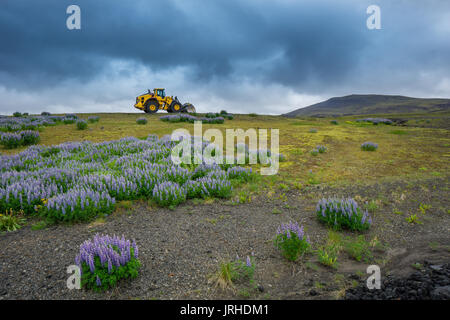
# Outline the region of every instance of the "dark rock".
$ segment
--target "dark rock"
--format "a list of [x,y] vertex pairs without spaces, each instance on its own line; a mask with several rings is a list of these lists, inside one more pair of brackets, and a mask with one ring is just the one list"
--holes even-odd
[[444,286],[442,287],[438,287],[431,292],[431,297],[434,299],[443,299],[447,300],[450,299],[450,286]]
[[364,283],[355,288],[350,289],[346,291],[345,299],[352,300],[366,300],[389,299],[396,300],[400,299],[405,300],[424,300],[428,299],[441,300],[450,300],[450,263],[439,265],[433,265],[427,261],[423,262],[424,268],[421,272],[414,272],[407,277],[401,278],[390,276],[384,278],[381,286],[381,290],[369,290]]
[[314,289],[311,289],[309,292],[309,294],[312,296],[316,296],[320,294]]
[[259,292],[264,292],[264,287],[262,285],[258,285],[258,287],[257,287]]

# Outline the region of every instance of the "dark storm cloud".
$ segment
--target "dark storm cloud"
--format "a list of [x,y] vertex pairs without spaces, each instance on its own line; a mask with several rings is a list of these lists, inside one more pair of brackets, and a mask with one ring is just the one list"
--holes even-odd
[[[327,96],[361,91],[383,93],[414,93],[419,86],[425,91],[436,87],[436,83],[440,81],[440,92],[447,95],[448,75],[450,70],[449,25],[449,5],[447,1],[376,1],[287,1],[238,0],[210,1],[205,0],[181,1],[121,1],[79,0],[63,1],[43,0],[37,1],[3,0],[0,5],[0,29],[2,33],[0,55],[0,86],[10,90],[39,90],[73,84],[88,85],[100,76],[110,74],[111,62],[126,61],[128,67],[113,79],[128,78],[143,67],[149,69],[151,74],[183,67],[190,87],[202,87],[209,83],[208,90],[219,97],[224,82],[240,83],[244,81],[265,86],[281,86],[300,94]],[[366,28],[366,7],[371,4],[379,4],[382,10],[382,30],[371,31]],[[66,9],[71,3],[81,7],[82,29],[74,31],[66,29]]]

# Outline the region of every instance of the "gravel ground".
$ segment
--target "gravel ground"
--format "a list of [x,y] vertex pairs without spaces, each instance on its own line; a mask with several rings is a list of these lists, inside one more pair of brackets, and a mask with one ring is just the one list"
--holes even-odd
[[[374,227],[365,235],[370,238],[376,237],[386,244],[386,250],[377,254],[378,263],[382,265],[383,274],[410,273],[415,271],[410,264],[425,260],[432,256],[436,263],[450,263],[449,246],[450,216],[447,211],[449,207],[447,179],[436,179],[418,183],[386,183],[363,187],[354,185],[344,188],[316,187],[300,192],[292,190],[287,192],[287,201],[263,196],[257,197],[249,204],[233,205],[226,201],[218,200],[211,203],[196,205],[191,201],[172,210],[148,207],[144,201],[136,202],[131,209],[121,210],[107,218],[105,223],[96,223],[52,226],[43,230],[32,230],[29,225],[17,231],[0,235],[0,299],[228,299],[248,297],[254,299],[331,299],[351,282],[364,283],[365,279],[355,273],[365,271],[367,265],[344,256],[339,256],[339,268],[335,270],[320,266],[312,253],[302,261],[291,263],[283,260],[271,243],[279,223],[295,220],[304,225],[315,246],[325,241],[328,230],[316,221],[314,211],[317,200],[323,196],[337,195],[359,197],[359,203],[369,199],[381,198],[378,210],[373,213]],[[96,293],[84,290],[69,290],[66,286],[67,275],[66,268],[73,263],[80,244],[97,233],[118,234],[137,241],[142,265],[139,277],[131,281],[122,281],[117,288],[103,293]],[[256,288],[242,285],[233,290],[220,290],[208,281],[208,276],[216,271],[221,260],[238,256],[244,257],[254,253],[256,263],[255,282]],[[420,202],[431,205],[432,209],[419,217],[424,224],[410,225],[405,219],[407,212],[416,212]],[[343,284],[336,281],[338,275],[343,277]],[[394,209],[402,211],[403,215],[393,213]],[[243,289],[247,289],[247,295],[242,294]]]

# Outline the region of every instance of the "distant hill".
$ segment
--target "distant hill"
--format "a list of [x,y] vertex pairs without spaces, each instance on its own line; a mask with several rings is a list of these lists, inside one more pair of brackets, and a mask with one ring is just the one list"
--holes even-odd
[[283,115],[287,117],[308,116],[334,116],[355,115],[373,114],[406,113],[433,112],[450,110],[450,99],[431,99],[413,98],[404,96],[384,95],[350,95],[341,97],[335,97],[319,103],[303,108],[298,109]]

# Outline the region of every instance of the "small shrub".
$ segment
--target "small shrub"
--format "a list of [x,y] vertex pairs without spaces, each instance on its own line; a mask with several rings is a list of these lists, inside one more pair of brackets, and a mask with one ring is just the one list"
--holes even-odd
[[43,111],[42,113],[41,111],[41,115],[44,116],[50,116],[51,115],[50,112]]
[[373,151],[377,150],[378,146],[378,144],[370,142],[363,142],[365,143],[361,144],[361,149],[364,151]]
[[146,118],[142,117],[140,119],[139,117],[136,121],[136,123],[140,125],[144,125],[148,123],[146,122],[148,122]]
[[255,113],[250,113],[249,116],[252,117],[256,117],[259,116]]
[[323,199],[318,202],[316,209],[316,213],[319,220],[320,221],[335,229],[347,228],[353,231],[362,231],[368,229],[372,222],[371,218],[367,211],[364,211],[358,207],[356,201],[351,198],[345,199],[330,198],[326,199]]
[[307,252],[310,247],[309,237],[306,236],[304,232],[304,228],[299,226],[297,222],[290,222],[287,224],[281,224],[277,231],[277,234],[274,240],[274,244],[276,248],[280,250],[283,256],[287,259],[291,261],[296,261],[300,255],[302,255]]
[[16,117],[22,117],[22,113],[17,111],[13,113],[13,116]]
[[222,115],[224,115],[228,114],[226,110],[221,110],[220,113]]
[[336,120],[331,120],[330,123],[334,125],[338,125],[338,121]]
[[76,124],[78,130],[83,130],[87,129],[88,125],[86,121],[84,120],[78,120],[77,119]]
[[126,278],[133,278],[137,277],[140,266],[140,262],[138,259],[138,248],[135,241],[126,240],[123,236],[120,238],[116,236],[100,235],[96,234],[92,240],[85,241],[80,247],[79,253],[75,259],[75,263],[79,266],[82,271],[81,282],[82,286],[91,289],[98,291],[105,290],[114,287],[119,280]]

